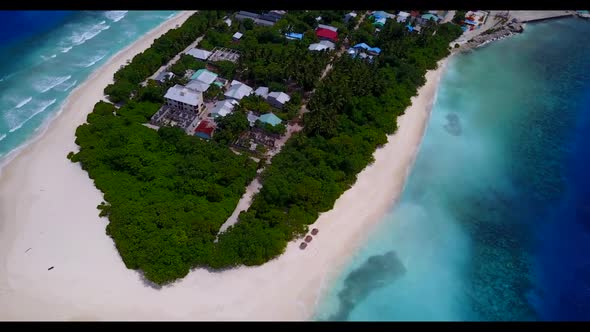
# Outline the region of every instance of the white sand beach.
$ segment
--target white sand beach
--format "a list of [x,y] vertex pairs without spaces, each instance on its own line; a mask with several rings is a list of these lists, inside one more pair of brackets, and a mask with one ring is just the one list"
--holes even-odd
[[3,169],[0,178],[0,320],[305,320],[310,318],[321,291],[363,242],[400,194],[419,148],[445,62],[437,70],[427,73],[427,83],[413,100],[413,104],[399,120],[399,130],[375,155],[376,161],[359,175],[357,183],[338,199],[333,210],[323,214],[313,226],[319,228],[319,233],[305,250],[298,249],[299,241],[290,243],[285,254],[263,266],[248,268],[244,267],[217,273],[198,269],[173,285],[158,290],[144,284],[138,273],[125,267],[110,237],[105,234],[107,219],[98,217],[96,206],[102,201],[102,195],[79,164],[71,163],[65,156],[76,149],[74,133],[77,126],[83,123],[95,103],[103,97],[103,89],[110,82],[115,71],[135,54],[147,48],[155,38],[186,19],[191,13],[183,13],[165,23],[111,59],[71,95],[61,115],[53,121],[42,137],[31,144]]

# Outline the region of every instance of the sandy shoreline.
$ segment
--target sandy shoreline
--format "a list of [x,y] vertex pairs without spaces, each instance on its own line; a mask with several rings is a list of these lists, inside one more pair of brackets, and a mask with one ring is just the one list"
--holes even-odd
[[113,73],[129,58],[148,47],[155,38],[186,19],[188,14],[183,12],[111,59],[71,95],[62,113],[45,132],[42,138],[29,145],[4,169],[0,179],[0,319],[5,320],[304,320],[310,318],[323,288],[339,271],[395,201],[401,192],[418,150],[444,66],[427,74],[427,83],[412,100],[413,104],[399,120],[399,130],[386,145],[375,153],[376,161],[359,175],[357,183],[337,200],[334,209],[321,215],[314,227],[319,227],[319,234],[305,251],[298,250],[298,242],[290,243],[284,255],[260,267],[248,268],[244,267],[219,273],[197,270],[173,285],[157,291],[143,284],[137,272],[127,269],[122,262],[113,242],[105,233],[107,219],[99,218],[96,206],[102,201],[102,195],[79,165],[66,160],[67,153],[77,149],[74,140],[74,129],[85,121],[86,115],[101,97],[103,89],[112,79]]

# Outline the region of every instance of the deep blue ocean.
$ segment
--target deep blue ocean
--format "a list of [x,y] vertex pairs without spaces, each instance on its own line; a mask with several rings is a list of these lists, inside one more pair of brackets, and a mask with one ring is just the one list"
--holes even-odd
[[74,88],[84,82],[93,71],[97,69],[111,57],[146,33],[177,13],[176,11],[0,11],[0,159],[5,159],[9,153],[26,143],[32,136],[59,112],[63,103]]
[[321,301],[316,314],[316,320],[382,321],[450,321],[590,320],[590,147],[590,21],[577,18],[566,18],[527,25],[524,33],[451,58],[438,90],[430,121],[414,167],[399,201],[385,217],[368,242],[352,259]]

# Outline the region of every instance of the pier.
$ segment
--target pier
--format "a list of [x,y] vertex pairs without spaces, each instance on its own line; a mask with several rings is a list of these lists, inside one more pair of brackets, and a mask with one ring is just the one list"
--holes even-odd
[[574,16],[574,11],[510,11],[510,17],[516,19],[519,23],[535,22],[565,17]]

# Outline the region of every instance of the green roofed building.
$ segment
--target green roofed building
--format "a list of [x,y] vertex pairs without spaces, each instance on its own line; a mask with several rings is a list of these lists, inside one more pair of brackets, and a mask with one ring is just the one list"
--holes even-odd
[[271,124],[269,125],[275,126],[281,123],[282,121],[281,119],[272,113],[268,113],[260,116],[259,119],[261,122]]

